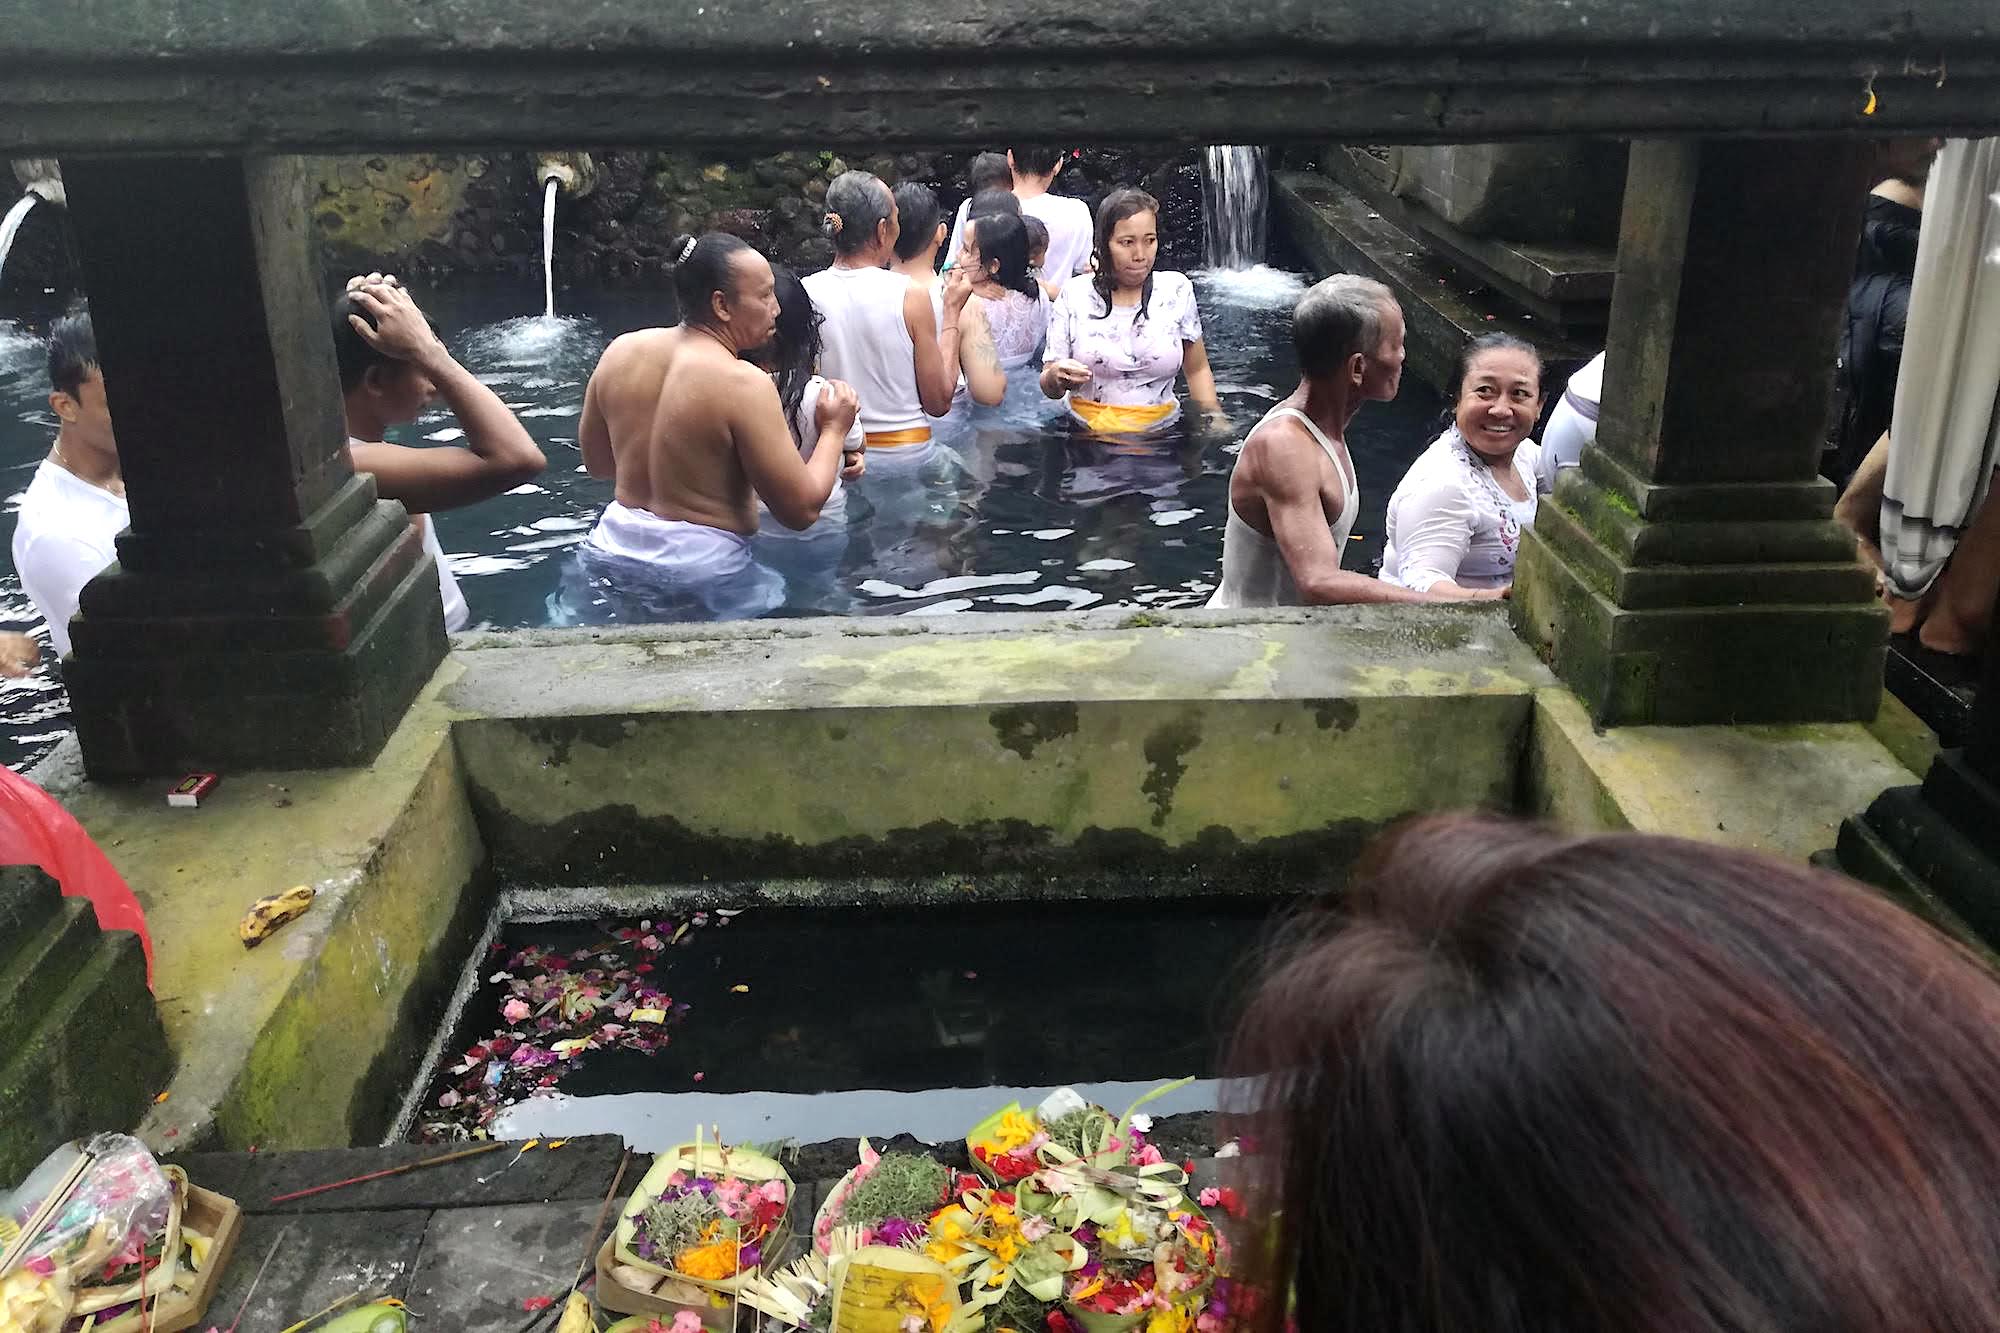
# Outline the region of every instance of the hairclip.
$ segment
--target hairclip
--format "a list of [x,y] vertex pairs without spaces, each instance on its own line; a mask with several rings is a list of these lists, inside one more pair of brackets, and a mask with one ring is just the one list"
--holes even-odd
[[698,244],[698,238],[691,235],[682,248],[675,262],[679,264],[687,261]]

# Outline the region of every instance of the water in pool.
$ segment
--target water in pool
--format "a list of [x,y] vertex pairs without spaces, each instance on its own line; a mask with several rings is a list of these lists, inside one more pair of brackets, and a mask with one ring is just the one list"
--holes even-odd
[[645,1150],[684,1140],[698,1122],[737,1142],[911,1133],[930,1141],[950,1140],[1011,1099],[1033,1102],[1064,1083],[1117,1110],[1167,1079],[1198,1079],[1149,1108],[1164,1114],[1215,1107],[1215,1061],[1244,969],[1266,930],[1274,898],[1225,898],[694,911],[630,921],[510,923],[477,965],[479,983],[428,1080],[413,1125],[416,1138],[447,1139],[481,1131],[516,1138],[615,1132]]
[[[757,540],[759,558],[783,577],[781,615],[894,615],[1201,605],[1218,579],[1228,471],[1243,433],[1297,382],[1288,336],[1289,311],[1305,279],[1262,268],[1196,275],[1207,341],[1230,433],[1217,441],[1178,434],[1146,448],[1126,448],[1080,439],[1061,427],[1058,410],[1024,382],[1001,411],[941,433],[945,440],[916,465],[878,455],[850,495],[844,529],[818,528],[805,537],[768,532]],[[510,628],[604,620],[608,612],[571,557],[610,495],[609,483],[584,475],[575,437],[584,383],[611,336],[673,319],[669,295],[628,289],[566,292],[558,322],[523,316],[540,293],[488,283],[417,292],[456,355],[504,397],[548,455],[549,467],[539,480],[488,502],[438,516],[438,531],[477,625]],[[1371,571],[1379,560],[1385,502],[1403,470],[1432,435],[1439,399],[1410,376],[1397,402],[1366,406],[1347,436],[1363,496],[1347,567]],[[40,345],[17,327],[0,320],[0,468],[13,508],[54,434]],[[7,683],[0,698],[0,755],[17,768],[42,754],[66,729],[65,699],[47,665],[30,681]],[[0,548],[0,627],[42,630]],[[450,441],[458,429],[441,409],[396,434],[405,443]]]

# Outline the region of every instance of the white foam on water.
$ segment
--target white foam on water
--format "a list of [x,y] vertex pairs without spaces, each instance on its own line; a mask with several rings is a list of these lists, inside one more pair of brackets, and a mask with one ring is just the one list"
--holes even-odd
[[1081,572],[1114,572],[1134,568],[1134,562],[1120,559],[1100,558],[1085,562],[1076,567]]
[[1031,606],[1062,602],[1069,609],[1081,609],[1103,600],[1102,593],[1064,586],[1050,586],[1028,593],[995,594],[983,599],[990,603],[1023,606]]
[[871,596],[911,599],[951,594],[984,587],[1038,582],[1041,576],[1033,570],[980,576],[955,576],[930,581],[918,589],[911,589],[879,579],[864,580],[859,586],[859,590]]
[[463,438],[465,433],[460,427],[448,427],[424,435],[423,440],[434,442],[445,442]]
[[1260,309],[1276,307],[1296,301],[1306,288],[1307,282],[1301,275],[1263,264],[1241,269],[1210,268],[1198,271],[1195,276],[1202,296],[1208,300],[1228,305]]
[[912,616],[952,614],[970,610],[975,606],[971,599],[957,598],[921,607],[917,607],[898,613],[902,616]]
[[1176,508],[1150,514],[1149,518],[1152,523],[1159,526],[1173,526],[1199,516],[1201,510],[1189,508]]
[[593,355],[601,340],[596,322],[590,318],[545,315],[518,317],[473,330],[463,338],[461,360],[486,365],[521,367],[543,367],[565,357]]
[[1058,540],[1073,535],[1075,529],[1067,528],[1058,528],[1033,531],[1025,534],[1037,540],[1046,541]]

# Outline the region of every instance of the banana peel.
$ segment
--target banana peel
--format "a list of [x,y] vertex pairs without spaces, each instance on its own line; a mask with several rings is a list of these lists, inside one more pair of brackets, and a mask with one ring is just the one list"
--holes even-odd
[[555,1333],[598,1333],[592,1314],[590,1298],[580,1292],[572,1291],[568,1296]]
[[238,929],[239,937],[245,948],[253,948],[267,939],[282,926],[302,915],[314,901],[316,890],[309,885],[300,885],[280,893],[257,899],[240,922]]

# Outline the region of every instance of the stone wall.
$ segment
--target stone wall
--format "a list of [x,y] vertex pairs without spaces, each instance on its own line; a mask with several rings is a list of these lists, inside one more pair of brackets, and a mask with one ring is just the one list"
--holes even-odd
[[[807,270],[825,266],[833,253],[819,226],[827,183],[848,168],[869,170],[892,184],[911,178],[931,184],[949,209],[963,199],[969,154],[913,152],[894,154],[804,149],[763,156],[719,156],[686,150],[595,152],[589,192],[557,198],[556,253],[557,283],[664,283],[670,275],[667,246],[677,232],[721,229],[742,236],[774,259]],[[416,155],[321,159],[315,165],[319,194],[312,208],[331,271],[383,266],[428,277],[457,273],[536,275],[540,267],[541,193],[530,156]],[[1200,197],[1195,152],[1093,148],[1072,159],[1058,179],[1057,190],[1095,201],[1117,184],[1138,183],[1161,199],[1168,265],[1188,266],[1200,257]]]

